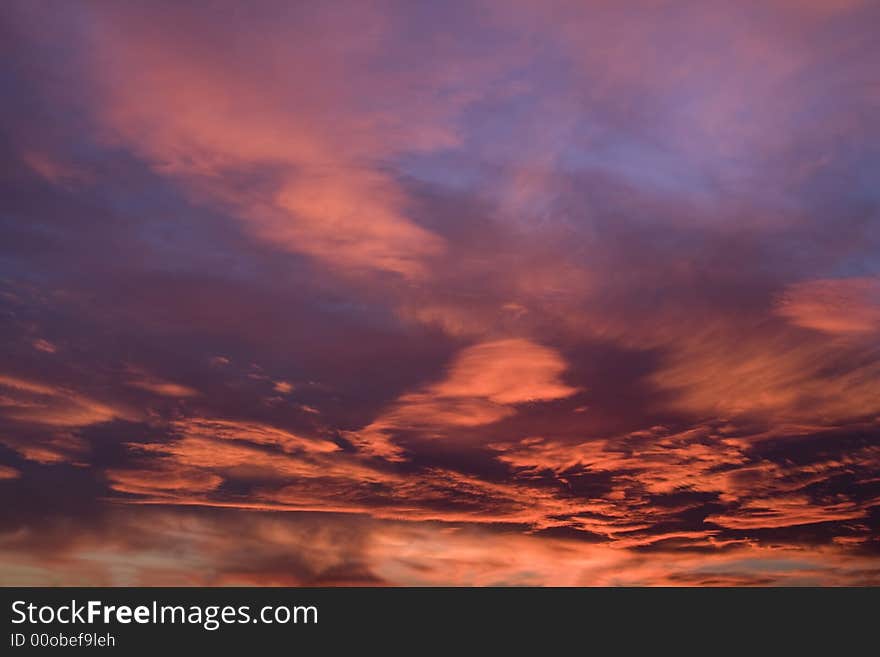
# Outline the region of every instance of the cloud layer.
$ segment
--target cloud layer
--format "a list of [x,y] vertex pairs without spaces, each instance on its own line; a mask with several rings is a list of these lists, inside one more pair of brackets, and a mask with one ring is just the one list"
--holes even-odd
[[880,493],[880,180],[877,6],[868,2],[531,1],[290,3],[264,0],[246,9],[236,2],[54,5],[15,1],[0,8],[3,158],[0,180],[0,490],[19,502],[0,513],[0,582],[26,584],[856,584],[876,584]]

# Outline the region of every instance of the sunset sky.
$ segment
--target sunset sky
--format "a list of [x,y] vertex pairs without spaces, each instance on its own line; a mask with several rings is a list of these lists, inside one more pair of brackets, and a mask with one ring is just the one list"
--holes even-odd
[[0,8],[0,585],[629,585],[880,584],[880,4],[872,0],[548,0],[249,2],[10,1]]

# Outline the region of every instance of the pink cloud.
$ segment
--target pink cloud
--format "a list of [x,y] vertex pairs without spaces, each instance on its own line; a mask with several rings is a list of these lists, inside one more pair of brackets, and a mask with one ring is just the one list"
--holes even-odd
[[828,279],[803,282],[790,286],[779,301],[777,312],[796,325],[834,335],[862,335],[880,332],[880,278],[859,278]]
[[443,379],[418,391],[402,395],[387,411],[362,430],[348,434],[349,438],[365,452],[398,459],[401,453],[390,438],[395,431],[411,429],[427,430],[427,435],[442,435],[445,430],[457,427],[472,427],[491,424],[516,413],[516,405],[534,402],[546,402],[569,397],[579,390],[564,383],[561,378],[566,369],[565,360],[554,350],[521,338],[510,338],[478,344],[463,350],[455,357]]

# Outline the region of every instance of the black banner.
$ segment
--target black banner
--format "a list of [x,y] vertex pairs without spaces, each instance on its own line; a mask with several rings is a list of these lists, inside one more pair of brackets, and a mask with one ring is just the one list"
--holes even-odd
[[476,640],[496,648],[526,646],[596,652],[595,645],[605,645],[627,650],[643,647],[686,647],[709,650],[720,648],[756,649],[770,641],[783,648],[828,646],[837,649],[870,645],[872,626],[876,623],[877,589],[649,589],[401,588],[235,588],[10,588],[2,589],[5,630],[3,655],[39,651],[82,651],[128,655],[146,651],[211,650],[244,650],[291,654],[304,649],[335,653],[354,645],[361,649],[397,648],[418,652],[439,647],[464,650]]

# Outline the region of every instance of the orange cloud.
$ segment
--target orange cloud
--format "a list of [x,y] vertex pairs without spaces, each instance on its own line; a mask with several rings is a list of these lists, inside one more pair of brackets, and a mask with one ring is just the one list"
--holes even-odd
[[83,426],[107,421],[117,418],[129,418],[136,417],[133,413],[125,409],[98,401],[82,394],[66,388],[6,375],[0,375],[0,414],[14,420],[42,425],[65,427]]
[[512,338],[483,343],[467,348],[457,355],[443,380],[424,387],[421,391],[404,394],[384,413],[364,429],[345,434],[366,453],[393,459],[401,459],[401,451],[390,438],[395,431],[411,429],[427,430],[422,435],[433,436],[453,427],[474,427],[493,423],[514,414],[518,404],[552,401],[574,395],[578,389],[563,383],[561,377],[567,367],[565,361],[553,350],[521,338]]
[[866,505],[855,504],[851,502],[843,502],[836,504],[818,504],[804,496],[775,496],[750,500],[738,507],[735,513],[712,516],[706,519],[724,527],[735,529],[775,528],[826,522],[836,522],[867,517],[866,508],[877,503],[877,499]]
[[880,332],[880,278],[846,278],[808,281],[790,286],[779,301],[777,312],[796,325],[834,335],[856,335]]
[[0,443],[12,449],[25,459],[40,464],[53,464],[67,462],[82,465],[82,457],[88,450],[88,444],[72,432],[54,430],[49,432],[42,431],[35,433],[25,431],[20,434],[14,431],[8,435],[0,436]]
[[[450,145],[457,139],[449,118],[465,100],[437,93],[450,83],[436,77],[398,76],[370,68],[370,62],[381,55],[382,39],[391,28],[389,18],[375,7],[356,3],[343,12],[314,8],[282,32],[273,18],[253,16],[264,28],[250,37],[241,32],[226,34],[231,26],[206,22],[196,13],[181,6],[151,17],[148,29],[137,8],[105,8],[95,14],[93,71],[102,96],[96,108],[107,134],[136,150],[160,172],[182,183],[197,199],[226,208],[255,236],[283,250],[309,255],[338,270],[383,270],[411,277],[423,274],[425,260],[443,251],[444,240],[417,225],[408,215],[406,194],[380,164],[400,152]],[[277,183],[241,190],[234,181],[237,175],[258,167],[277,172]],[[207,38],[178,38],[184,24]],[[404,93],[413,83],[425,85],[425,96]],[[232,52],[225,45],[229,38],[248,42]],[[387,106],[369,99],[392,98]],[[303,67],[282,62],[310,62]]]
[[157,495],[185,493],[198,493],[210,491],[215,489],[224,481],[221,477],[203,470],[171,467],[154,470],[109,470],[106,474],[113,489],[120,492],[141,495]]
[[75,536],[63,529],[44,528],[43,543],[30,546],[27,532],[14,534],[0,546],[0,580],[5,586],[22,584],[112,586],[167,585],[275,585],[298,586],[366,582],[416,586],[548,586],[805,585],[878,584],[876,564],[871,556],[851,553],[839,545],[806,549],[741,544],[722,552],[657,551],[648,556],[630,550],[561,539],[540,538],[477,528],[369,521],[337,516],[311,517],[226,511],[210,515],[153,509],[107,509],[106,521],[93,527],[85,526]]
[[561,382],[560,378],[567,368],[564,360],[553,350],[523,339],[514,338],[484,343],[468,348],[458,355],[449,370],[446,379],[430,387],[432,396],[456,398],[481,398],[503,405],[556,400],[570,396],[578,390]]
[[442,252],[443,244],[440,239],[405,218],[403,194],[387,177],[374,172],[338,167],[331,170],[296,177],[285,185],[276,200],[278,211],[262,214],[254,231],[268,241],[296,251],[306,250],[309,254],[342,268],[372,268],[412,275],[422,273],[422,260]]
[[[552,491],[539,491],[522,484],[493,484],[474,477],[438,468],[425,471],[418,481],[349,455],[337,453],[289,454],[265,450],[240,435],[235,441],[192,435],[170,443],[131,444],[130,448],[142,457],[140,469],[109,471],[108,477],[114,490],[145,497],[135,501],[272,510],[326,511],[365,514],[381,518],[475,522],[521,522],[542,524],[546,516],[565,512],[571,505],[556,498]],[[228,498],[210,495],[223,480],[242,481],[255,480],[261,482],[248,498]]]
[[15,479],[20,477],[20,472],[16,469],[9,466],[0,465],[0,480],[7,479]]
[[47,340],[43,339],[36,339],[32,341],[32,345],[35,350],[51,354],[57,352],[57,347],[51,342]]
[[199,392],[190,387],[169,381],[154,377],[142,372],[132,372],[137,376],[127,381],[127,385],[147,391],[163,397],[180,398],[184,398],[198,396]]
[[515,467],[515,476],[522,481],[538,479],[549,471],[564,486],[586,475],[607,473],[611,476],[609,492],[590,500],[588,518],[581,518],[573,508],[568,525],[608,537],[618,546],[647,545],[672,538],[685,539],[691,546],[718,533],[708,524],[692,534],[642,532],[653,526],[673,520],[695,503],[684,496],[678,504],[656,505],[652,497],[698,494],[713,496],[730,508],[727,512],[708,515],[705,522],[736,530],[769,529],[867,518],[868,509],[877,503],[876,498],[862,501],[841,498],[827,504],[810,499],[804,491],[810,486],[853,473],[854,469],[869,470],[880,463],[880,451],[873,445],[832,458],[823,457],[810,464],[781,464],[755,459],[749,453],[766,437],[729,435],[725,427],[706,426],[676,434],[663,427],[585,443],[569,444],[536,438],[492,445],[501,461]]
[[185,438],[192,438],[249,442],[258,445],[276,446],[286,452],[302,452],[325,453],[339,451],[339,447],[331,441],[320,438],[303,437],[273,426],[256,422],[200,418],[190,418],[173,422],[173,429]]
[[699,330],[672,343],[664,366],[651,377],[657,388],[675,394],[674,406],[689,412],[704,416],[719,414],[723,417],[751,415],[790,421],[832,423],[871,415],[880,411],[880,400],[875,393],[876,381],[880,380],[880,360],[871,357],[853,360],[845,345],[833,345],[818,339],[811,340],[794,335],[791,328],[764,327],[752,330],[734,323],[725,325],[717,323],[710,329]]

